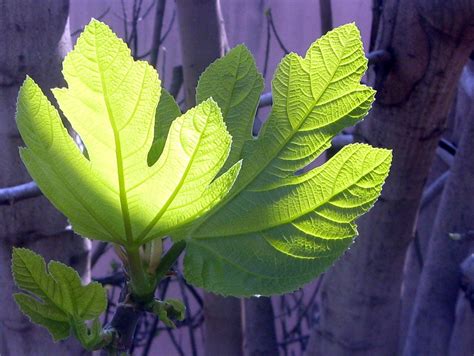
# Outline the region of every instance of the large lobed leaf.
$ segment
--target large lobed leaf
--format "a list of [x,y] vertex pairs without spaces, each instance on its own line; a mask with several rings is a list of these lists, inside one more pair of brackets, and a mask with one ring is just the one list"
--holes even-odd
[[292,53],[283,59],[274,76],[272,88],[274,106],[257,139],[252,136],[252,126],[263,82],[251,55],[244,46],[239,46],[211,65],[201,76],[197,90],[197,106],[182,115],[172,97],[160,89],[156,72],[145,63],[133,61],[127,48],[104,24],[92,20],[64,62],[64,74],[69,88],[55,90],[54,94],[63,112],[84,141],[89,157],[85,158],[65,131],[58,114],[31,79],[27,79],[20,92],[17,117],[20,131],[27,145],[21,152],[27,168],[45,194],[71,221],[75,231],[92,238],[135,246],[170,234],[174,240],[186,240],[185,275],[189,282],[216,293],[241,296],[266,295],[291,291],[312,279],[329,266],[347,249],[356,233],[355,220],[372,206],[379,195],[390,166],[391,152],[361,144],[348,145],[322,166],[311,170],[303,169],[328,148],[333,137],[345,127],[353,125],[366,115],[374,98],[374,90],[359,83],[367,67],[358,30],[352,23],[332,31],[312,45],[304,58]]
[[312,279],[331,265],[351,243],[357,233],[354,221],[371,207],[379,195],[390,166],[391,154],[388,150],[373,148],[364,144],[348,145],[321,167],[297,174],[330,146],[331,139],[344,128],[354,124],[366,115],[374,98],[374,90],[359,83],[367,67],[359,32],[354,24],[349,24],[332,31],[312,45],[304,58],[292,53],[284,58],[277,69],[272,83],[273,103],[272,112],[256,140],[251,135],[253,117],[261,87],[261,80],[251,56],[244,47],[238,47],[210,66],[201,78],[197,90],[198,102],[213,97],[224,110],[224,119],[234,139],[229,165],[243,158],[242,169],[229,195],[208,215],[199,220],[187,235],[188,245],[185,261],[185,275],[189,282],[219,294],[248,296],[254,294],[266,295],[291,291]]
[[[62,70],[69,87],[52,90],[61,109],[86,146],[89,160],[80,152],[63,126],[58,113],[31,78],[27,78],[19,93],[17,116],[18,127],[27,147],[21,150],[21,156],[30,173],[46,196],[67,216],[78,233],[95,239],[116,242],[129,247],[138,246],[203,215],[227,194],[240,169],[240,161],[215,180],[225,162],[231,147],[231,138],[226,129],[219,107],[211,98],[181,116],[172,97],[168,93],[163,94],[158,111],[158,131],[169,131],[166,142],[160,135],[154,133],[156,108],[160,98],[160,82],[156,71],[145,62],[133,60],[127,47],[105,24],[92,20],[81,35],[74,49],[67,55]],[[159,137],[150,153],[154,135]]]
[[[98,283],[94,282],[83,287],[77,271],[57,261],[50,261],[47,267],[43,258],[30,250],[16,247],[13,251],[12,268],[15,283],[20,289],[28,293],[18,293],[14,295],[15,300],[24,314],[28,316],[33,322],[47,328],[55,341],[65,339],[73,333],[77,336],[86,348],[91,348],[100,340],[98,318],[105,310],[107,301],[105,289]],[[93,319],[93,325],[90,330],[84,322]]]

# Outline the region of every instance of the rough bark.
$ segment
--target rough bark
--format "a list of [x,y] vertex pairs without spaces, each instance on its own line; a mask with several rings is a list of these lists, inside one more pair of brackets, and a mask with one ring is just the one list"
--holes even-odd
[[[442,191],[445,184],[443,184],[443,188],[439,189],[437,194],[427,203],[423,200],[419,210],[416,227],[416,237],[411,243],[407,253],[404,270],[404,275],[402,289],[402,307],[400,329],[400,352],[404,348],[417,291],[424,262],[426,258],[428,247],[437,213]],[[472,109],[474,96],[474,85],[471,74],[465,67],[458,86],[457,94],[451,109],[448,119],[448,127],[442,136],[455,146],[459,146],[459,142],[462,131],[462,124]],[[447,153],[439,147],[437,149],[437,155],[433,163],[423,196],[427,193],[428,188],[435,182],[439,183],[442,176],[449,171],[451,165],[454,160],[454,156],[446,155]]]
[[348,252],[327,274],[321,290],[321,318],[312,336],[318,338],[315,349],[307,351],[312,355],[393,355],[397,353],[400,306],[400,291],[405,254],[412,237],[419,202],[439,138],[444,129],[448,113],[460,74],[473,45],[474,1],[406,0],[385,0],[375,49],[387,49],[392,52],[393,60],[391,64],[381,64],[375,67],[373,84],[378,91],[376,102],[369,116],[357,129],[357,138],[376,146],[392,148],[394,156],[391,171],[380,198],[375,207],[359,221],[359,237],[354,245]]
[[244,300],[244,319],[243,323],[244,329],[244,354],[247,356],[255,356],[278,355],[278,347],[274,322],[274,312],[271,298],[265,297],[260,297],[258,298],[250,298]]
[[195,90],[199,77],[211,62],[224,55],[227,49],[227,40],[224,23],[220,9],[220,0],[177,0],[176,2],[180,36],[184,79],[184,89],[186,104],[188,108],[195,105]]
[[[195,90],[199,77],[211,62],[225,54],[227,46],[227,42],[223,19],[221,13],[219,0],[179,0],[176,2],[180,33],[184,81],[183,85],[187,109],[195,105]],[[205,292],[204,301],[204,312],[205,324],[204,328],[205,350],[205,355],[242,355],[242,347],[241,314],[240,300],[232,297],[226,298]]]
[[[31,180],[19,157],[18,148],[22,143],[15,124],[15,107],[19,87],[27,74],[33,77],[43,89],[63,85],[60,72],[62,59],[71,47],[68,22],[69,0],[46,0],[42,1],[30,0],[8,0],[0,2],[0,187],[17,185]],[[0,206],[0,283],[2,291],[0,295],[0,355],[44,355],[49,354],[74,355],[82,353],[82,349],[75,340],[54,344],[46,330],[34,325],[21,315],[12,297],[15,290],[10,271],[11,250],[14,245],[30,248],[40,253],[47,259],[56,259],[71,265],[83,275],[84,279],[89,279],[88,260],[89,242],[66,230],[67,220],[43,197],[35,197],[9,205]]]
[[[469,252],[468,248],[471,241],[469,234],[474,234],[474,209],[472,209],[472,199],[474,195],[474,162],[472,158],[474,154],[474,112],[467,112],[463,123],[462,138],[451,171],[442,196],[429,245],[427,257],[421,276],[404,352],[405,355],[447,355],[452,331],[454,326],[456,304],[461,283],[460,265]],[[472,71],[473,67],[467,69]]]

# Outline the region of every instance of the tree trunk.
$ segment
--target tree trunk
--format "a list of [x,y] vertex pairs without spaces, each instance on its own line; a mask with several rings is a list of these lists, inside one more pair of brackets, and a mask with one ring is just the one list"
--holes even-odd
[[[416,229],[416,236],[410,245],[406,256],[402,289],[402,307],[400,328],[400,338],[399,342],[400,352],[404,349],[417,291],[424,262],[426,260],[429,243],[432,233],[442,193],[445,184],[444,182],[437,191],[427,202],[422,199],[418,215]],[[448,128],[443,134],[443,138],[447,140],[455,146],[459,147],[459,142],[463,129],[461,124],[465,121],[473,107],[472,101],[474,98],[474,90],[472,82],[472,74],[465,68],[459,82],[457,93],[448,117]],[[423,198],[434,185],[438,184],[443,177],[448,174],[455,157],[438,147],[436,156],[430,171],[430,176],[425,187]]]
[[184,90],[187,109],[195,105],[195,91],[199,77],[209,64],[218,58],[223,56],[227,50],[227,39],[223,20],[220,8],[220,0],[177,0],[176,2],[179,25],[179,32],[180,36],[184,79]]
[[238,298],[217,296],[211,293],[205,293],[204,300],[204,316],[205,322],[204,326],[205,354],[207,356],[221,355],[232,356],[238,356],[242,355],[242,330],[240,301]]
[[255,356],[278,355],[278,348],[276,336],[274,313],[271,298],[265,297],[252,298],[244,299],[244,347],[246,356]]
[[[403,350],[406,337],[420,278],[424,263],[433,225],[443,188],[442,186],[429,203],[420,208],[417,219],[415,236],[410,245],[407,251],[404,268],[403,275],[400,324],[399,349]],[[424,192],[433,184],[439,180],[445,173],[449,171],[449,166],[440,159],[436,157],[431,168],[430,175],[427,181]]]
[[[461,141],[439,206],[435,224],[429,246],[426,262],[421,276],[405,348],[404,355],[447,355],[451,336],[454,324],[456,304],[461,283],[460,265],[469,252],[468,246],[472,239],[468,234],[474,234],[474,209],[472,209],[472,198],[474,198],[474,143],[474,114],[468,112],[463,121]],[[474,68],[471,63],[470,72]]]
[[[45,89],[64,84],[60,71],[62,59],[71,46],[68,22],[69,0],[46,0],[39,2],[35,0],[7,0],[0,3],[0,187],[12,186],[31,180],[19,157],[18,148],[22,143],[15,124],[15,108],[19,87],[27,74],[31,76]],[[12,297],[16,289],[13,283],[10,269],[11,251],[13,245],[30,248],[40,253],[47,259],[56,259],[73,266],[86,280],[90,278],[88,264],[89,242],[66,230],[67,220],[43,197],[37,197],[0,207],[0,283],[2,290],[0,294],[0,355],[75,355],[83,353],[79,343],[74,340],[54,344],[46,330],[31,323],[21,314]]]
[[[219,0],[177,0],[176,4],[178,16],[182,55],[185,97],[187,109],[195,105],[195,91],[199,77],[209,64],[218,58],[224,55],[227,49],[227,42],[223,19],[221,13]],[[205,292],[204,301],[204,309],[205,327],[204,331],[205,347],[205,354],[211,356],[216,355],[237,356],[242,354],[241,309],[239,299],[230,297],[226,298]]]
[[356,132],[358,139],[376,146],[392,148],[394,156],[391,171],[380,198],[375,207],[359,221],[359,237],[354,245],[348,252],[327,274],[321,288],[321,318],[311,337],[317,338],[314,349],[307,351],[311,355],[393,355],[397,353],[400,306],[400,290],[406,249],[412,238],[419,202],[439,138],[443,130],[460,74],[473,45],[474,1],[408,0],[385,0],[375,49],[390,49],[395,60],[389,65],[377,65],[373,83],[378,92],[377,99],[369,116],[358,128]]

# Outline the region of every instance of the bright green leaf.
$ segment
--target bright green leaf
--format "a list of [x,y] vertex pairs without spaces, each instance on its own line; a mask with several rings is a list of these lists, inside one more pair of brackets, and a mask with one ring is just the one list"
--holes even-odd
[[255,62],[251,54],[245,46],[239,45],[233,49],[223,58],[217,60],[209,66],[201,76],[196,91],[196,101],[199,103],[211,97],[215,100],[221,109],[226,123],[233,140],[232,149],[228,159],[224,168],[229,167],[240,159],[242,150],[246,142],[253,139],[252,134],[253,123],[260,94],[263,88],[263,79],[256,67]]
[[[240,162],[236,163],[226,172],[215,179],[225,162],[231,147],[231,138],[226,129],[219,107],[212,99],[207,100],[170,123],[178,113],[172,98],[166,93],[158,111],[163,117],[163,122],[157,126],[157,140],[151,154],[151,161],[161,157],[150,167],[147,161],[152,144],[156,109],[160,96],[160,83],[156,71],[145,62],[133,60],[127,47],[106,25],[94,20],[85,28],[73,50],[67,56],[63,65],[63,71],[68,87],[53,91],[61,109],[86,146],[89,159],[83,156],[65,130],[57,112],[31,78],[27,78],[20,91],[17,114],[18,127],[27,147],[21,150],[21,156],[30,173],[44,193],[69,219],[76,232],[95,239],[115,242],[131,247],[145,243],[202,216],[222,199],[230,189],[240,169]],[[165,145],[163,136],[169,131]]]
[[[254,294],[266,295],[291,291],[309,281],[332,264],[350,244],[356,233],[355,219],[371,207],[379,195],[390,166],[391,155],[389,151],[360,144],[348,145],[324,165],[302,174],[297,174],[329,147],[332,138],[344,128],[354,124],[365,116],[374,98],[374,90],[359,83],[367,67],[358,30],[352,23],[332,31],[312,45],[303,59],[292,52],[281,61],[273,80],[273,108],[257,140],[239,139],[245,145],[235,151],[235,159],[243,159],[242,170],[229,195],[211,214],[199,220],[186,238],[188,247],[185,262],[185,274],[188,281],[216,293],[248,296]],[[206,84],[221,81],[221,87],[232,86],[233,77],[226,78],[218,72],[207,71],[203,76],[198,89],[205,87],[206,97],[219,95],[219,88]],[[253,105],[247,112],[252,112],[256,106],[250,78],[245,88],[239,88],[236,95],[240,97],[242,93],[253,93],[244,105]],[[238,125],[239,114],[223,117],[228,126]],[[223,68],[227,60],[233,65],[236,55],[219,60]],[[252,118],[242,115],[247,121],[240,124],[249,128]],[[205,78],[206,74],[217,78]],[[240,100],[226,98],[230,102]]]
[[47,328],[54,340],[57,341],[65,339],[69,337],[71,332],[71,328],[66,315],[56,308],[41,304],[34,298],[28,295],[16,293],[18,294],[14,294],[14,298],[23,314],[27,315],[32,322]]
[[88,327],[84,321],[73,320],[71,325],[75,336],[80,342],[86,350],[96,350],[102,347],[105,342],[103,338],[102,331],[102,327],[100,322],[97,318],[92,321],[91,326],[92,327]]
[[95,342],[99,340],[97,326],[90,329],[86,326],[85,321],[94,320],[93,324],[98,324],[97,318],[105,311],[107,301],[105,289],[99,284],[95,282],[83,286],[77,271],[57,261],[50,261],[46,269],[46,264],[43,258],[30,250],[16,247],[13,251],[12,269],[15,282],[20,289],[30,294],[19,293],[15,294],[15,299],[21,310],[35,323],[47,328],[56,341],[67,338],[74,331],[79,330],[86,347],[91,348]]
[[154,164],[162,153],[171,124],[175,119],[181,115],[181,112],[177,104],[174,99],[166,90],[162,89],[155,117],[154,136],[154,140],[148,155],[148,165],[150,166]]
[[181,321],[184,320],[186,308],[182,302],[178,300],[174,299],[168,299],[164,301],[155,300],[151,306],[151,312],[158,316],[158,317],[167,327],[172,328],[176,327],[173,320],[177,320]]
[[67,134],[56,111],[32,80],[28,78],[20,91],[17,118],[19,129],[27,147],[20,152],[28,170],[45,194],[70,220],[75,230],[85,236],[133,247],[170,234],[175,241],[186,240],[185,276],[190,282],[214,292],[229,295],[266,295],[294,290],[326,269],[350,244],[356,233],[355,220],[372,206],[379,195],[390,166],[391,152],[361,144],[348,145],[320,168],[303,170],[329,147],[332,138],[344,128],[355,124],[366,115],[374,99],[374,90],[359,83],[367,67],[358,30],[354,25],[343,26],[329,33],[311,46],[304,59],[293,53],[283,59],[274,76],[272,90],[274,104],[269,118],[256,139],[252,137],[253,120],[263,82],[248,51],[241,45],[213,64],[202,75],[197,90],[198,106],[181,115],[176,104],[169,94],[160,94],[160,84],[155,70],[143,62],[135,62],[125,44],[105,25],[93,20],[86,28],[73,51],[66,58],[63,71],[69,87],[53,91],[61,109],[86,146],[89,158],[84,157]]

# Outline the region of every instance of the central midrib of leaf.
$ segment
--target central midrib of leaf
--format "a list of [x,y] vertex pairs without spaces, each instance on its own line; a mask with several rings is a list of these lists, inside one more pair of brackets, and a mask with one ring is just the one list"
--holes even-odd
[[[192,233],[198,229],[201,225],[216,213],[224,206],[231,202],[238,194],[246,189],[268,166],[287,145],[293,137],[299,130],[310,114],[318,104],[325,91],[331,83],[336,73],[342,58],[338,58],[338,65],[336,69],[332,74],[325,87],[321,92],[319,96],[314,100],[312,105],[309,109],[303,116],[303,118],[284,142],[271,158],[269,159],[256,170],[253,174],[249,175],[240,188],[230,193],[227,199],[225,199],[211,210],[202,221],[197,224],[191,231],[188,236],[192,236]],[[291,72],[291,66],[289,66],[288,83],[290,82]],[[288,98],[289,85],[288,84],[286,98]],[[292,126],[290,120],[289,122],[290,126]],[[345,48],[345,43],[343,47]],[[252,232],[250,231],[246,233]],[[310,84],[311,86],[311,79]]]
[[[232,81],[232,87],[229,93],[229,97],[232,98],[235,90],[236,82],[242,79],[242,77],[239,78],[238,76],[241,63],[242,55],[242,50],[239,50],[238,55],[239,53],[239,57],[237,62],[238,64],[232,76],[236,79]],[[221,108],[222,112],[223,118],[226,118],[231,107],[232,100],[227,100],[225,108]],[[247,126],[246,128],[246,132],[252,134],[253,121],[252,120],[248,120]],[[244,146],[245,145],[241,145],[241,146],[238,153],[238,157],[240,157],[242,153]],[[253,91],[251,89],[247,94],[246,96],[251,95],[249,94]],[[257,75],[253,83],[254,84],[258,77]],[[240,100],[239,105],[241,102]]]
[[[158,212],[153,219],[148,225],[140,234],[137,239],[137,241],[142,241],[146,238],[147,234],[151,231],[158,221],[163,215],[174,200],[183,185],[185,180],[194,160],[203,136],[209,122],[209,118],[207,118],[206,122],[200,134],[194,150],[184,171],[175,189],[161,209]],[[180,134],[181,138],[181,131],[183,127],[181,125]]]
[[98,69],[100,76],[102,90],[110,124],[112,128],[114,137],[117,171],[119,187],[119,194],[121,209],[124,225],[125,234],[127,242],[132,243],[133,241],[133,235],[131,226],[130,215],[128,207],[128,201],[126,191],[122,157],[120,135],[117,127],[114,118],[108,98],[104,75],[100,64],[99,55],[97,51],[98,46],[97,43],[97,35],[93,38],[96,41],[95,46],[96,55],[98,59],[97,62]]

